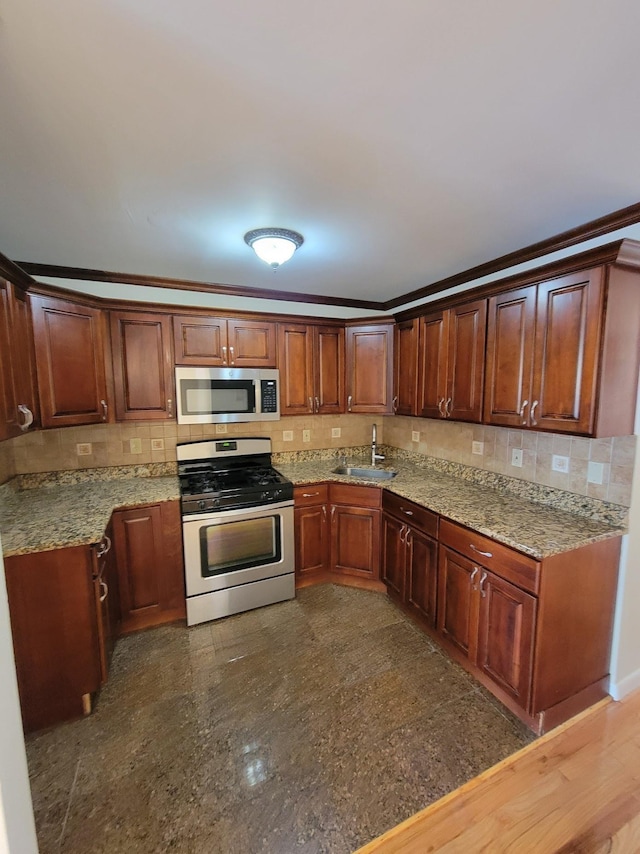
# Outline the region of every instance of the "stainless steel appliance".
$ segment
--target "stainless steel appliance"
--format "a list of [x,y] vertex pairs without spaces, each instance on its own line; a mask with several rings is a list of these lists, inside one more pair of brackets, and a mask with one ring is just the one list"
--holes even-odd
[[225,367],[177,367],[175,371],[176,383],[177,421],[181,424],[222,423],[276,420],[280,418],[279,395],[279,371],[275,369],[257,369]]
[[177,455],[181,494],[187,603],[187,624],[193,625],[292,598],[295,594],[293,485],[271,466],[271,441],[267,438],[240,438],[234,439],[197,441],[177,444]]

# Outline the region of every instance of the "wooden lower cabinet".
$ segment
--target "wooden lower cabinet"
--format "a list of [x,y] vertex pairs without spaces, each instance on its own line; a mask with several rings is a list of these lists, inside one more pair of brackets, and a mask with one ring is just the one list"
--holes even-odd
[[91,695],[99,689],[103,681],[103,653],[99,627],[100,614],[95,582],[95,547],[80,546],[5,558],[5,570],[17,676],[23,723],[26,731],[32,731],[88,713],[91,706]]
[[122,632],[128,632],[185,618],[186,612],[180,512],[179,502],[174,501],[115,511],[113,515],[114,544],[117,561]]
[[380,490],[375,487],[367,487],[337,483],[328,484],[324,483],[307,487],[298,487],[294,490],[295,512],[296,570],[297,582],[325,580],[328,572],[336,579],[342,578],[378,583],[380,560]]

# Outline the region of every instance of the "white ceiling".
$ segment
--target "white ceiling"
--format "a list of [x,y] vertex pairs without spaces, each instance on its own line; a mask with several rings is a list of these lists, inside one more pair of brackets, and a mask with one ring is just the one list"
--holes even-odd
[[[479,0],[322,0],[226,0],[4,0],[0,6],[0,251],[15,260],[384,301],[640,201],[640,3],[636,0]],[[267,225],[296,229],[306,242],[286,266],[273,274],[242,242],[245,231]]]

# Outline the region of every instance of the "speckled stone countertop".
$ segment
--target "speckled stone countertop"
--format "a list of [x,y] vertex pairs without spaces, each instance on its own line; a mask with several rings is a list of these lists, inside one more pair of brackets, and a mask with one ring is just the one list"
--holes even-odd
[[4,557],[59,548],[90,544],[100,541],[114,509],[179,499],[178,477],[174,476],[134,477],[127,479],[91,480],[19,490],[7,484],[0,488],[0,529]]
[[[276,462],[276,468],[296,485],[325,481],[335,481],[381,487],[419,504],[537,559],[574,549],[590,543],[624,534],[625,529],[619,525],[596,520],[531,501],[519,496],[441,472],[422,464],[416,459],[391,458],[376,468],[391,468],[399,472],[394,479],[381,482],[334,474],[332,470],[339,463],[335,456],[331,459],[306,460],[290,463]],[[366,461],[348,458],[348,464],[355,466],[371,466]]]

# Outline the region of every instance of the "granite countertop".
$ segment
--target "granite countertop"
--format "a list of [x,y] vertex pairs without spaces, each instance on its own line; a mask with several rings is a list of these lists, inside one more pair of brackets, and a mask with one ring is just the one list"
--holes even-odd
[[[334,481],[380,487],[417,503],[447,518],[538,559],[577,548],[594,542],[623,535],[626,529],[618,525],[596,520],[534,502],[520,496],[443,473],[421,464],[419,460],[390,459],[376,468],[390,468],[399,472],[394,479],[381,482],[334,474],[332,470],[338,463],[337,458],[276,464],[276,468],[296,485],[300,485],[323,481]],[[349,458],[348,465],[370,467],[370,462]]]
[[87,481],[64,485],[55,485],[15,491],[5,486],[0,504],[0,533],[2,537],[2,549],[4,557],[66,547],[92,544],[101,540],[114,509],[179,499],[179,482],[176,476],[105,480]]

